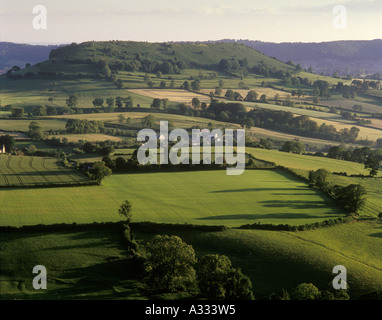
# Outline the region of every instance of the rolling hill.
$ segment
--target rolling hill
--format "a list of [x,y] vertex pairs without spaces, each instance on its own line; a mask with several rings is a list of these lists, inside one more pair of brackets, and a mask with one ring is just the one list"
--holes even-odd
[[38,45],[20,44],[8,42],[0,42],[0,74],[6,72],[6,70],[16,65],[23,67],[28,63],[33,64],[46,60],[49,56],[50,51],[58,47],[58,45]]
[[247,40],[221,40],[224,42],[234,42],[244,44],[261,52],[268,56],[273,57],[286,62],[290,60],[297,64],[301,64],[304,68],[312,67],[314,72],[331,76],[336,72],[341,75],[346,75],[351,74],[356,77],[359,74],[369,74],[382,73],[382,39],[374,39],[376,40],[350,41],[336,41],[316,43],[292,43],[288,42],[278,43],[267,42]]

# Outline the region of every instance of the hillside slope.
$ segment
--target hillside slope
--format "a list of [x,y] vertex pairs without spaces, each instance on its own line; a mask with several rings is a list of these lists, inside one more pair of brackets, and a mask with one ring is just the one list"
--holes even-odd
[[38,45],[20,44],[8,42],[0,42],[0,74],[6,72],[6,70],[16,65],[20,66],[21,68],[25,66],[26,63],[34,64],[48,59],[50,51],[57,48],[57,45]]
[[245,40],[222,40],[222,42],[234,42],[244,44],[259,51],[268,56],[273,57],[285,62],[292,60],[295,64],[299,63],[305,68],[313,67],[314,72],[332,76],[335,71],[342,75],[352,74],[354,76],[361,74],[369,74],[382,73],[382,39],[375,40],[353,41],[336,41],[316,43],[291,43],[287,42],[279,43]]

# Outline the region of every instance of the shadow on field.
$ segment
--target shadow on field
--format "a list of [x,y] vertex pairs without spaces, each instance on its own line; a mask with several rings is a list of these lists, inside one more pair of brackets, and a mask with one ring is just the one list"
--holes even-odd
[[281,191],[285,190],[296,191],[297,188],[300,188],[304,190],[310,189],[307,187],[297,187],[292,188],[254,188],[236,189],[226,190],[212,191],[208,193],[225,193],[244,192],[248,192],[275,191]]
[[324,201],[314,201],[294,200],[270,200],[266,201],[260,201],[259,203],[263,205],[265,207],[277,208],[300,209],[304,209],[323,208],[327,208],[328,204]]
[[142,295],[138,278],[139,273],[134,266],[134,263],[130,263],[127,259],[117,259],[81,268],[75,268],[71,270],[65,270],[57,275],[49,276],[47,280],[48,289],[34,292],[32,288],[28,288],[28,291],[21,291],[16,294],[1,294],[1,300],[25,299],[40,300],[59,300],[63,299],[67,300],[76,299],[74,300],[85,299],[108,299],[141,297]]
[[[269,219],[312,219],[323,218],[323,215],[311,215],[300,213],[302,214],[290,213],[271,213],[267,214],[248,214],[226,215],[212,216],[195,219],[198,220],[236,220],[248,220]],[[327,215],[324,217],[331,218],[335,218],[339,216],[335,215]]]
[[373,237],[382,238],[382,232],[377,233],[369,234],[369,236]]

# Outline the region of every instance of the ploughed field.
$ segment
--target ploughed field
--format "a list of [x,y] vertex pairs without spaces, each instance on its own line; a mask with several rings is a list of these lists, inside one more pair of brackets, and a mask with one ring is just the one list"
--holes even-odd
[[223,225],[235,227],[251,223],[263,223],[300,225],[341,217],[343,213],[332,199],[317,190],[310,189],[304,182],[281,170],[247,170],[240,176],[227,176],[225,170],[184,172],[167,172],[124,174],[115,174],[105,180],[101,186],[94,186],[63,188],[6,189],[0,192],[2,207],[0,218],[0,226],[13,226],[64,223],[83,223],[119,221],[118,209],[123,200],[129,200],[133,206],[133,222],[149,221],[159,223],[186,223],[202,225]]

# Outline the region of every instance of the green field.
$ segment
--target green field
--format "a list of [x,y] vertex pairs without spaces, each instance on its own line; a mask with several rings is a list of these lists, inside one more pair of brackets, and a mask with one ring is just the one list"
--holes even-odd
[[[0,276],[0,293],[1,299],[11,300],[16,299],[52,299],[56,300],[69,299],[143,299],[140,289],[141,284],[136,278],[135,271],[131,269],[126,257],[126,253],[119,234],[113,229],[107,228],[103,229],[80,231],[42,232],[34,232],[29,234],[6,232],[0,234],[1,255]],[[35,265],[42,265],[46,266],[48,277],[48,283],[47,290],[35,290],[32,286],[33,275],[32,270]]]
[[266,170],[247,170],[241,176],[228,176],[224,170],[212,171],[155,173],[129,174],[114,175],[103,182],[103,186],[98,186],[20,190],[9,190],[0,193],[1,202],[3,206],[0,224],[15,226],[40,224],[69,223],[85,223],[115,221],[119,221],[118,210],[119,206],[126,198],[134,204],[134,221],[142,221],[237,226],[255,222],[300,225],[343,216],[342,212],[331,199],[318,191],[308,188],[306,184],[290,175],[280,171]]
[[382,173],[381,172],[374,178],[349,177],[349,175],[368,175],[369,171],[365,169],[363,164],[347,161],[333,159],[329,158],[312,156],[281,152],[276,150],[270,150],[255,148],[246,148],[246,151],[254,157],[258,159],[276,163],[278,165],[289,167],[299,174],[307,178],[310,170],[317,170],[321,168],[324,168],[332,172],[346,172],[348,176],[344,176],[332,175],[331,180],[332,185],[338,184],[339,185],[346,186],[352,184],[359,184],[365,186],[367,193],[367,199],[365,207],[361,211],[361,213],[375,218],[382,210],[381,188],[382,184]]
[[[21,156],[12,156],[0,155],[0,187],[18,187],[41,186],[64,185],[87,183],[91,180],[84,175],[73,169],[66,168],[59,164],[56,159],[52,158]],[[6,197],[4,190],[1,194]]]
[[[360,221],[350,224],[339,225],[335,227],[301,232],[296,232],[230,229],[222,232],[180,231],[158,231],[158,233],[175,234],[194,247],[198,258],[205,254],[214,253],[227,255],[235,266],[240,266],[245,274],[251,278],[256,299],[273,293],[280,293],[282,288],[291,293],[294,287],[303,282],[313,283],[321,290],[327,289],[333,279],[332,268],[336,265],[344,265],[347,269],[351,297],[355,299],[364,294],[380,289],[382,285],[381,244],[382,238],[381,223],[369,221]],[[152,299],[141,282],[139,276],[126,258],[126,254],[118,231],[106,227],[90,230],[76,230],[52,232],[1,232],[0,237],[1,252],[0,279],[1,299]],[[32,268],[39,264],[45,265],[48,273],[48,290],[33,290],[32,285]],[[133,229],[137,239],[148,241],[154,234]],[[165,298],[177,298],[168,294]]]

